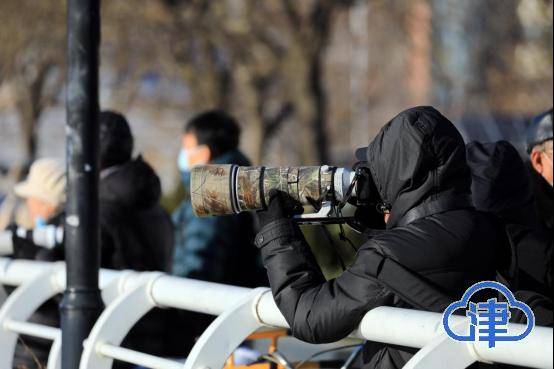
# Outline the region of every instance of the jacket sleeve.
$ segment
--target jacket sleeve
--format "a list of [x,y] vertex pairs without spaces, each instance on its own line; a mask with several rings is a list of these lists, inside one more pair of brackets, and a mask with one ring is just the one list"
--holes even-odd
[[379,268],[377,264],[382,258],[371,257],[377,252],[368,242],[358,251],[354,264],[334,280],[326,281],[298,226],[289,219],[282,219],[266,225],[256,236],[256,245],[261,249],[263,262],[268,272],[268,276],[275,301],[291,328],[293,335],[302,340],[313,343],[322,343],[335,341],[344,338],[355,329],[366,312],[374,307],[391,304],[393,295],[373,276]]

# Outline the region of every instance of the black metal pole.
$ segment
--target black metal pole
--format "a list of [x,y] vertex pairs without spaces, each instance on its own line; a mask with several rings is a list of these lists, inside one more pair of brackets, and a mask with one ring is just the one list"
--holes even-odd
[[98,285],[99,266],[100,262],[99,247],[98,163],[98,143],[99,139],[98,124],[98,60],[100,32],[99,0],[67,0],[67,60],[68,64],[66,100],[67,123],[66,128],[67,152],[67,196],[65,228],[66,289],[60,306],[62,335],[62,369],[78,369],[83,348],[83,340],[87,337],[103,306]]

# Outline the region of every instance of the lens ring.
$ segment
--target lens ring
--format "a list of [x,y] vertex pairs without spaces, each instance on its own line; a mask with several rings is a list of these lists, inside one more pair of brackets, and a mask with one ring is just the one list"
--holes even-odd
[[231,169],[230,178],[230,184],[229,182],[230,188],[231,202],[234,214],[239,214],[241,211],[239,206],[237,189],[238,187],[238,174],[239,166],[237,165],[232,165]]

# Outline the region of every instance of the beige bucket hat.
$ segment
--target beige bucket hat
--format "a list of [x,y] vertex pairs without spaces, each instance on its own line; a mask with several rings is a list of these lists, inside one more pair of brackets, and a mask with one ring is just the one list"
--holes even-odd
[[66,195],[66,182],[65,169],[63,163],[55,159],[47,158],[43,158],[35,161],[30,168],[29,174],[26,180],[17,184],[14,189],[15,193],[20,197],[25,198],[34,197],[51,204],[55,206],[60,206],[65,203]]

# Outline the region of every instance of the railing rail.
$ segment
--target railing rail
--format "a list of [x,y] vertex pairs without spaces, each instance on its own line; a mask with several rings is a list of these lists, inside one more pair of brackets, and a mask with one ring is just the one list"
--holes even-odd
[[[251,289],[174,277],[160,273],[102,270],[100,274],[100,284],[106,308],[98,320],[85,343],[80,369],[111,369],[113,358],[158,369],[178,369],[221,368],[230,354],[247,336],[263,326],[287,327],[287,323],[275,304],[270,291],[265,288]],[[553,332],[552,328],[538,327],[521,342],[501,342],[491,349],[483,342],[456,342],[447,337],[442,326],[442,314],[389,307],[379,307],[368,312],[351,336],[359,338],[421,349],[404,368],[425,369],[444,368],[445,361],[451,369],[466,367],[475,361],[494,362],[537,368],[553,368]],[[65,290],[65,272],[63,263],[48,263],[0,258],[0,284],[20,286],[9,296],[0,309],[0,367],[10,368],[18,333],[29,334],[54,340],[48,363],[48,369],[58,369],[60,364],[60,337],[58,329],[25,322],[44,301]],[[155,306],[170,307],[218,316],[197,342],[184,364],[119,347],[126,334],[139,319]],[[452,319],[455,324],[464,324],[466,318],[457,316]],[[521,325],[510,324],[510,329],[521,330]]]

